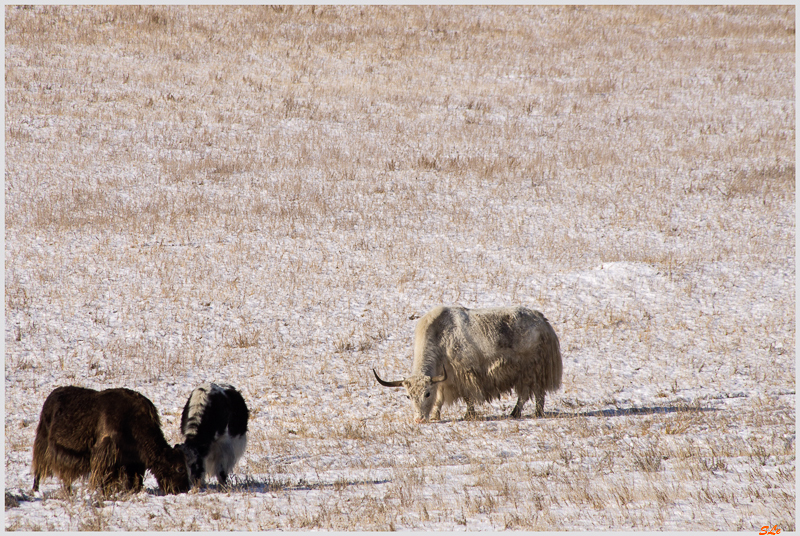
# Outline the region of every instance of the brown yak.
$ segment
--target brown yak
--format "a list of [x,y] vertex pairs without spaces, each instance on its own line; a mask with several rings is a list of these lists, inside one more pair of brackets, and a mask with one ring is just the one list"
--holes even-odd
[[185,455],[182,449],[170,447],[163,435],[157,410],[151,401],[137,392],[122,388],[100,391],[74,386],[63,386],[52,391],[43,405],[34,443],[32,470],[34,477],[33,492],[38,492],[40,481],[49,476],[58,476],[69,492],[74,480],[88,475],[91,487],[101,489],[104,493],[142,489],[145,470],[149,469],[156,477],[159,487],[164,493],[181,493],[191,489]]

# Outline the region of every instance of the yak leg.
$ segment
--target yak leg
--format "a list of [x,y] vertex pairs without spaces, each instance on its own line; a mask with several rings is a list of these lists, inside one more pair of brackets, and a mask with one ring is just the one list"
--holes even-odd
[[525,404],[525,400],[524,400],[520,397],[517,402],[515,406],[510,414],[510,417],[513,418],[517,419],[521,417],[522,408]]
[[515,390],[516,390],[518,397],[517,403],[516,404],[509,416],[516,419],[520,418],[522,413],[522,409],[524,405],[530,398],[530,388],[526,386],[517,386]]
[[431,420],[440,420],[441,416],[441,409],[444,403],[444,395],[442,389],[438,389],[437,395],[432,409],[431,416]]
[[145,469],[144,464],[133,462],[119,468],[119,480],[123,488],[123,489],[135,492],[139,492],[142,488],[143,484]]
[[39,490],[40,481],[44,479],[48,476],[48,471],[39,466],[35,466],[34,473],[34,480],[33,484],[32,493],[38,492]]
[[90,465],[90,486],[102,489],[104,493],[108,491],[110,486],[114,480],[119,478],[120,472],[117,466],[117,462],[119,450],[112,437],[106,436],[92,449]]
[[[518,400],[510,415],[511,418],[520,418],[523,406],[530,397],[530,389],[519,388],[518,391]],[[534,392],[535,402],[535,417],[544,417],[545,390]]]
[[475,410],[473,401],[469,398],[465,398],[465,403],[466,401],[467,409],[463,419],[467,420],[475,420],[478,416]]
[[71,484],[76,479],[90,473],[90,456],[63,446],[59,444],[51,438],[47,445],[46,465],[40,475],[40,481],[48,476],[53,475],[57,476],[61,481],[64,489],[67,494],[72,494],[72,489]]
[[535,392],[535,413],[536,417],[543,417],[544,415],[545,393],[543,389],[541,392]]

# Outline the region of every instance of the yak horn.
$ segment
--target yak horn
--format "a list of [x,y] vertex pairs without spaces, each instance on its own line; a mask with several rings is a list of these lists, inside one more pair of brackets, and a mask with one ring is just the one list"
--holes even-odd
[[441,382],[447,379],[447,375],[446,368],[444,370],[444,374],[441,376],[433,377],[431,378],[431,382],[432,384]]
[[381,379],[378,375],[374,368],[373,367],[373,372],[379,384],[386,387],[399,387],[403,386],[403,380],[397,381],[388,382]]

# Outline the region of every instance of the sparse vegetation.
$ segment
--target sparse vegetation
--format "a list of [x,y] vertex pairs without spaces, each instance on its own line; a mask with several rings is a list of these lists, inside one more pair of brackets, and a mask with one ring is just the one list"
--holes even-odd
[[[795,531],[795,8],[791,6],[668,7],[74,6],[8,6],[5,11],[5,408],[6,530],[606,530],[757,531],[768,524]],[[177,443],[181,409],[190,391],[204,381],[228,381],[241,390],[251,408],[250,441],[228,488],[161,496],[151,476],[145,492],[115,501],[94,497],[80,483],[71,497],[47,480],[41,499],[29,497],[31,449],[43,400],[56,385],[133,388],[158,407],[168,442]],[[480,407],[477,420],[462,421],[463,405],[445,412],[442,423],[416,426],[401,393],[376,386],[371,367],[397,378],[408,373],[415,320],[438,304],[483,307],[519,304],[542,310],[559,336],[565,365],[562,390],[548,397],[546,419],[506,420],[514,395]]]

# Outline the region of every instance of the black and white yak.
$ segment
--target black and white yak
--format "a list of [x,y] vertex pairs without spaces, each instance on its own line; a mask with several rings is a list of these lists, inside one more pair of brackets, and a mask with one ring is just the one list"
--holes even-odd
[[192,392],[184,407],[181,420],[181,431],[186,441],[182,446],[186,453],[192,484],[198,486],[204,482],[206,475],[215,476],[219,484],[225,485],[229,474],[246,449],[249,411],[241,394],[233,387],[227,384],[204,383]]
[[148,398],[132,390],[119,388],[100,391],[74,386],[63,386],[52,391],[45,401],[42,409],[34,443],[32,469],[34,477],[33,492],[37,492],[41,481],[48,476],[57,476],[69,492],[74,480],[88,475],[91,487],[100,489],[105,493],[113,491],[141,491],[146,468],[153,473],[161,490],[166,493],[179,493],[189,491],[190,485],[186,458],[182,449],[171,447],[164,438],[157,409]]
[[522,307],[479,309],[472,310],[458,307],[437,307],[422,317],[415,328],[413,361],[411,375],[402,380],[388,382],[381,379],[373,369],[377,381],[384,387],[405,387],[414,407],[416,422],[424,422],[430,418],[439,419],[441,407],[463,398],[467,406],[466,418],[475,417],[474,403],[490,401],[513,389],[519,398],[510,416],[519,419],[524,404],[534,395],[535,399],[535,415],[541,417],[544,413],[545,392],[557,390],[561,386],[562,362],[558,338],[550,324],[541,312]]

